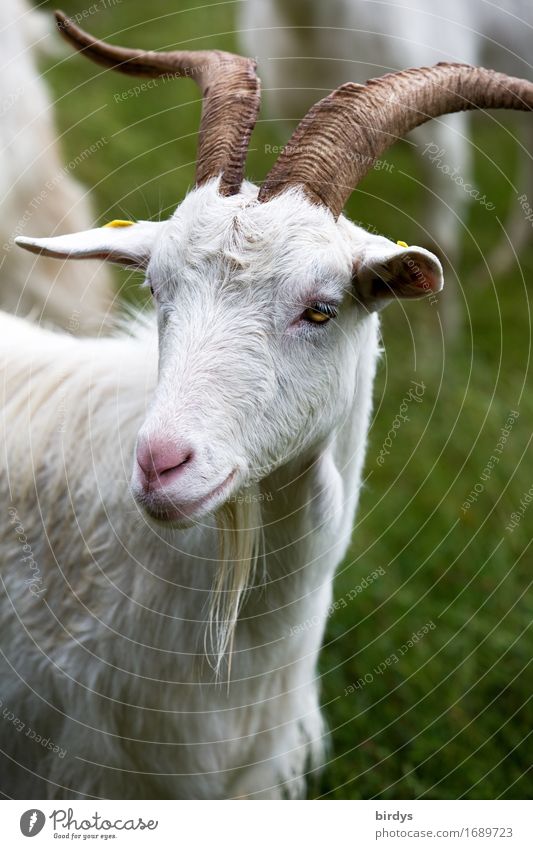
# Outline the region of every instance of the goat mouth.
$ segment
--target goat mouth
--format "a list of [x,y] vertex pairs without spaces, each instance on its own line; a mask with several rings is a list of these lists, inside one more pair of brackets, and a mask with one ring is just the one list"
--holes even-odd
[[160,523],[167,524],[187,525],[219,506],[228,492],[237,474],[237,469],[233,469],[224,480],[205,495],[195,500],[178,500],[170,494],[163,499],[159,496],[156,500],[151,494],[141,495],[137,500],[149,516]]

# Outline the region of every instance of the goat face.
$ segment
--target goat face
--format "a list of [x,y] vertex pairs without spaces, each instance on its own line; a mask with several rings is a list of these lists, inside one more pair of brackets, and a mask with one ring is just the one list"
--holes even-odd
[[247,184],[239,195],[223,198],[212,184],[192,192],[176,211],[153,248],[147,274],[158,313],[160,362],[158,388],[139,436],[132,481],[136,498],[151,515],[174,522],[194,518],[216,507],[236,489],[254,483],[290,459],[313,450],[345,412],[352,386],[340,364],[353,359],[354,331],[357,324],[357,303],[350,293],[352,260],[349,245],[330,214],[299,197],[270,204],[257,204],[255,189]]
[[423,249],[399,247],[383,237],[369,234],[342,218],[336,220],[326,208],[311,203],[300,190],[293,189],[266,203],[257,203],[257,188],[246,183],[237,195],[223,197],[215,180],[189,193],[168,222],[99,228],[82,234],[43,240],[23,240],[26,247],[58,256],[101,257],[142,268],[154,295],[159,327],[159,378],[156,393],[138,436],[131,487],[139,504],[153,517],[172,524],[186,524],[221,505],[236,489],[255,483],[287,462],[309,460],[349,412],[361,367],[373,368],[370,359],[363,356],[366,344],[373,348],[378,308],[395,296],[418,296],[441,287],[441,269],[437,259]]

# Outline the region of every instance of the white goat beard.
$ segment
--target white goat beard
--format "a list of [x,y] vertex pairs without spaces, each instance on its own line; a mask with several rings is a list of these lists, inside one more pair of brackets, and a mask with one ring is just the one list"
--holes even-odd
[[228,684],[231,676],[231,658],[237,621],[248,591],[253,585],[258,561],[262,546],[262,514],[259,495],[259,486],[247,488],[246,498],[239,500],[238,494],[215,514],[219,531],[219,556],[220,560],[210,599],[205,645],[206,656],[210,661],[217,675],[221,674],[223,662],[227,662]]

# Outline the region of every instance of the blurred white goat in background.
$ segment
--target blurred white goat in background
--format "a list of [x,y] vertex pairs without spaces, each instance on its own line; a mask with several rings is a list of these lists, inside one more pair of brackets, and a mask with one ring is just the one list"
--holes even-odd
[[113,299],[112,277],[104,266],[88,268],[85,264],[67,267],[49,260],[39,263],[15,248],[14,237],[37,230],[48,234],[91,227],[94,220],[86,189],[70,175],[77,162],[65,162],[58,142],[51,100],[37,66],[37,58],[53,50],[49,17],[34,9],[24,0],[3,0],[0,4],[0,50],[3,71],[0,75],[0,259],[1,266],[0,308],[36,320],[56,324],[77,333],[96,332],[101,328]]

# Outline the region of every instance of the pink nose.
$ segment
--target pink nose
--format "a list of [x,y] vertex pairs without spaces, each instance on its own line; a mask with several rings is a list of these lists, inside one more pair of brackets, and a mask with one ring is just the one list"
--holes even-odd
[[137,448],[137,460],[143,487],[147,490],[156,489],[168,485],[181,475],[194,456],[194,452],[191,446],[183,442],[173,442],[153,438],[139,441]]

